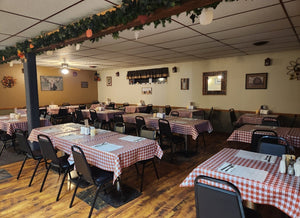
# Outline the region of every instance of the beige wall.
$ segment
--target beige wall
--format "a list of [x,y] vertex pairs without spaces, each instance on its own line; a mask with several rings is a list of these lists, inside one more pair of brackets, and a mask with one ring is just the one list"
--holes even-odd
[[[90,103],[98,98],[97,87],[97,82],[94,81],[93,78],[95,71],[83,71],[85,70],[77,71],[78,75],[75,77],[73,77],[72,71],[67,75],[63,75],[60,73],[58,68],[41,67],[37,67],[38,85],[39,105],[60,104],[64,102],[68,102],[72,104],[86,103]],[[10,68],[8,64],[0,65],[0,79],[2,80],[3,76],[13,76],[16,80],[16,85],[11,88],[3,88],[2,84],[0,84],[0,109],[7,108],[22,107],[26,105],[25,93],[24,76],[22,72],[22,65],[15,65]],[[40,82],[40,75],[51,76],[63,76],[63,91],[41,91]],[[88,88],[81,88],[81,81],[88,81]]]
[[[99,101],[104,101],[108,98],[115,102],[119,103],[128,102],[132,104],[138,103],[141,99],[145,100],[146,104],[151,103],[154,105],[164,105],[169,104],[173,106],[185,107],[191,102],[195,102],[198,107],[205,108],[213,107],[217,109],[228,109],[232,107],[237,110],[254,111],[259,108],[262,104],[268,105],[271,110],[276,113],[289,113],[300,114],[300,80],[289,80],[289,76],[286,75],[287,71],[286,67],[288,66],[290,61],[295,61],[299,56],[300,50],[295,50],[277,53],[270,53],[254,55],[232,57],[193,62],[178,63],[137,68],[130,68],[98,71],[102,79],[98,84],[98,95]],[[134,70],[152,68],[158,68],[161,67],[169,67],[170,75],[166,84],[154,84],[130,85],[126,77],[127,71]],[[219,71],[221,70],[227,70],[227,95],[223,96],[206,96],[202,95],[202,72]],[[267,89],[261,89],[253,90],[245,89],[245,75],[248,73],[263,73],[268,72],[268,80]],[[180,78],[190,78],[190,90],[180,90]],[[141,87],[152,87],[153,95],[141,95]],[[264,66],[264,59],[268,57],[272,59],[272,66]],[[112,76],[112,86],[106,86],[106,76]],[[178,73],[172,73],[172,69],[175,65],[178,69]],[[116,77],[115,72],[120,72],[120,76]]]

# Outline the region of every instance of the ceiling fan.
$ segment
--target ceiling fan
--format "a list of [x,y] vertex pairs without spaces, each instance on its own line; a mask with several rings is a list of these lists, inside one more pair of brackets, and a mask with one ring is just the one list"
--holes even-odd
[[71,67],[66,63],[65,58],[63,63],[61,63],[61,68],[60,66],[61,73],[66,74],[68,74],[70,69],[73,70],[81,71],[79,70],[81,69],[77,68]]

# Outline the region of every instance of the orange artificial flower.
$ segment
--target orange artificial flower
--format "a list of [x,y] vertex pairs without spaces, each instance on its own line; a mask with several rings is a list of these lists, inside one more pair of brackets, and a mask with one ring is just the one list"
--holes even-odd
[[93,33],[91,29],[87,29],[89,30],[86,30],[86,37],[88,38],[92,37]]

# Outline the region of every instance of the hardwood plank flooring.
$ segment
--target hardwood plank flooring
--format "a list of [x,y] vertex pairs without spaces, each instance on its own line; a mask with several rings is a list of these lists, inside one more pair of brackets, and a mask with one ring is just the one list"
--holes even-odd
[[[167,153],[162,160],[156,160],[160,178],[161,179],[157,180],[152,165],[147,166],[145,170],[144,183],[144,189],[142,195],[130,202],[118,208],[114,208],[109,206],[98,211],[94,209],[92,217],[120,217],[124,218],[129,217],[195,217],[195,213],[194,192],[193,188],[180,188],[179,185],[190,172],[198,165],[223,148],[226,147],[249,149],[249,144],[226,142],[226,140],[229,135],[224,133],[215,133],[205,136],[206,142],[206,149],[200,146],[199,153],[194,156],[189,158],[178,156],[176,162],[169,162]],[[42,193],[39,192],[40,187],[45,171],[44,163],[41,163],[36,176],[31,187],[27,187],[35,165],[35,161],[29,160],[26,164],[19,180],[16,179],[20,167],[22,162],[18,162],[2,166],[0,166],[0,169],[6,169],[12,176],[11,178],[0,180],[0,217],[40,217],[87,217],[91,206],[76,197],[72,208],[68,208],[75,186],[71,183],[66,181],[63,187],[60,200],[56,203],[56,197],[62,177],[55,173],[50,171]],[[139,190],[140,182],[134,166],[132,166],[123,170],[122,177],[122,182],[129,185],[134,188]],[[265,217],[280,218],[282,214],[279,210],[271,206],[263,205],[257,205],[259,212]],[[191,149],[195,149],[195,141],[189,140]],[[85,189],[78,188],[78,192]]]

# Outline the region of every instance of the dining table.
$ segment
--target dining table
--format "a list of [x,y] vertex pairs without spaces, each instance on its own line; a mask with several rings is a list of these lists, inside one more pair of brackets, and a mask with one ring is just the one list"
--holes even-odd
[[241,115],[236,122],[238,124],[262,124],[262,121],[264,117],[272,117],[270,118],[278,119],[279,115],[271,114],[266,115],[262,114],[244,113],[246,114]]
[[[9,135],[13,135],[15,131],[15,129],[20,129],[24,131],[26,131],[28,130],[28,126],[27,115],[22,113],[18,119],[14,118],[15,119],[10,118],[10,115],[8,115],[0,116],[0,129],[4,131]],[[50,121],[49,120],[44,118],[40,118],[40,125],[43,126],[48,126],[52,125]]]
[[96,136],[81,134],[81,128],[85,126],[80,124],[68,123],[53,126],[36,128],[34,128],[27,139],[31,141],[38,141],[37,136],[41,134],[47,135],[51,140],[55,148],[63,151],[66,153],[71,155],[70,157],[72,160],[72,154],[71,149],[72,145],[80,146],[83,151],[89,164],[108,171],[114,172],[113,183],[120,177],[123,169],[132,165],[140,161],[147,160],[155,157],[162,158],[163,152],[157,141],[135,136],[127,135],[103,129],[96,129]]
[[201,115],[204,119],[204,111],[199,109],[186,109],[180,108],[182,109],[174,109],[170,112],[172,113],[173,111],[177,111],[179,113],[179,117],[192,118],[193,118],[193,116],[201,117]]
[[47,113],[51,114],[52,115],[57,114],[59,113],[59,109],[62,108],[66,108],[68,111],[68,113],[74,113],[75,111],[75,109],[79,108],[79,105],[69,105],[69,106],[53,107],[47,107]]
[[134,106],[135,105],[131,105],[129,106],[125,106],[125,113],[136,113],[145,112],[147,108],[147,106],[140,105]]
[[[256,130],[271,130],[276,132],[279,137],[282,137],[288,141],[289,145],[291,145],[295,147],[300,147],[300,128],[281,127],[273,126],[253,125],[243,125],[243,126],[233,131],[233,132],[226,141],[235,141],[247,143],[251,143],[252,135],[253,131]],[[266,135],[268,134],[266,131]]]
[[[180,187],[193,187],[196,177],[200,175],[203,175],[228,181],[234,184],[239,190],[243,200],[245,200],[259,204],[266,204],[271,205],[279,209],[291,217],[296,218],[300,218],[300,177],[279,172],[280,157],[241,150],[225,148],[204,162],[199,165],[191,172],[188,175],[180,185]],[[223,184],[218,187],[224,188]]]
[[[101,120],[106,120],[104,121],[108,122],[115,117],[114,116],[114,115],[123,114],[124,114],[124,111],[120,110],[110,110],[106,109],[102,111],[96,111],[98,119]],[[81,110],[84,118],[90,118],[90,114],[89,109],[83,109],[85,110]]]

